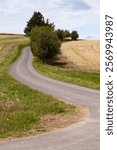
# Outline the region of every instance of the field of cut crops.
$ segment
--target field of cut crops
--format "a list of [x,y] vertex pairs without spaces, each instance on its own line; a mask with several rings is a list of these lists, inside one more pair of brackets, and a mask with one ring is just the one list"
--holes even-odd
[[5,34],[1,35],[0,33],[0,64],[3,64],[8,58],[8,56],[9,58],[11,54],[14,53],[14,49],[18,48],[16,47],[18,46],[29,42],[29,39],[26,37],[22,35],[7,35]]
[[66,42],[62,44],[61,49],[62,55],[64,55],[68,61],[72,62],[75,66],[76,64],[80,70],[85,70],[94,71],[98,72],[100,69],[100,42],[97,40],[81,40],[83,41],[78,41]]

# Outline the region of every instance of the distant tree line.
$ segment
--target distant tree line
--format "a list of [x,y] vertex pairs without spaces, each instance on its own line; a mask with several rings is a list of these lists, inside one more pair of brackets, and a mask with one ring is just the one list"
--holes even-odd
[[78,31],[72,31],[70,34],[69,30],[67,30],[57,29],[56,32],[58,37],[60,41],[71,40],[69,39],[73,40],[77,40],[79,37],[78,33],[76,32]]
[[80,37],[79,36],[77,32],[78,31],[72,31],[70,34],[69,30],[65,30],[59,29],[55,30],[55,26],[54,23],[50,23],[49,20],[50,19],[45,20],[43,15],[39,12],[34,12],[32,16],[27,23],[27,25],[24,30],[24,33],[28,36],[30,36],[31,44],[31,48],[33,55],[38,57],[45,62],[49,58],[51,58],[60,53],[60,51],[61,41],[70,40],[76,40]]

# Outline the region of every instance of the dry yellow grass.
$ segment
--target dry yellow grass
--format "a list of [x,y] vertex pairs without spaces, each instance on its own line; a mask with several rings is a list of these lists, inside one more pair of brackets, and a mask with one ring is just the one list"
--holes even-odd
[[16,34],[12,35],[8,34],[10,35],[4,34],[0,34],[0,41],[4,40],[13,39],[25,38],[25,36]]
[[26,37],[21,35],[6,35],[8,34],[2,35],[0,33],[0,63],[2,63],[6,60],[9,55],[13,53],[14,49],[19,45],[24,44],[29,42],[29,38]]
[[77,65],[80,70],[98,71],[100,70],[100,46],[99,46],[100,44],[98,40],[97,41],[92,40],[88,41],[90,40],[84,40],[82,41],[78,41],[66,42],[62,44],[61,49],[62,55],[64,55],[67,59],[67,60],[71,62],[75,65]]

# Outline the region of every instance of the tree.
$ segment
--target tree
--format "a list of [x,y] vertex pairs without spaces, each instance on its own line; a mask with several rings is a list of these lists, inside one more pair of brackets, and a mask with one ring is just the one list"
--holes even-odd
[[43,25],[47,26],[50,26],[54,28],[54,24],[53,23],[49,23],[49,22],[48,18],[45,22],[44,17],[40,12],[34,12],[32,16],[28,22],[27,21],[27,25],[24,30],[24,33],[27,33],[25,34],[29,36],[32,29],[37,26],[45,26]]
[[53,30],[54,29],[48,26],[43,26],[41,27],[34,27],[36,28],[32,29],[31,34],[31,48],[33,55],[38,57],[42,60],[44,61],[42,62],[47,62],[45,61],[49,58],[51,58],[55,56],[60,53],[60,42],[59,42],[56,32]]
[[66,38],[70,37],[71,34],[70,33],[68,30],[65,30],[64,33],[64,37]]
[[79,38],[79,36],[77,32],[78,31],[72,31],[71,36],[72,40],[77,40],[75,39]]
[[61,29],[57,29],[59,30],[56,30],[57,35],[59,40],[62,41],[63,41],[65,37],[64,32],[65,31]]

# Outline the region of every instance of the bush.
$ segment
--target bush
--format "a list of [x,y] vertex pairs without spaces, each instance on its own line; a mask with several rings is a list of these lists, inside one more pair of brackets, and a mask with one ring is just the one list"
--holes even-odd
[[64,32],[64,30],[59,29],[55,31],[57,32],[56,33],[57,35],[59,40],[62,41],[63,41],[65,37]]
[[63,41],[67,39],[65,38],[69,38],[71,36],[69,31],[67,30],[57,29],[56,32],[58,37],[60,41]]
[[38,57],[42,60],[44,61],[42,62],[47,62],[45,61],[49,58],[51,58],[56,55],[60,53],[60,43],[58,39],[57,35],[53,29],[54,28],[52,28],[48,26],[44,26],[40,27],[34,27],[36,28],[32,29],[31,34],[31,48],[33,55]]
[[79,36],[77,32],[78,31],[72,31],[71,36],[72,40],[78,40],[76,39],[80,37]]

